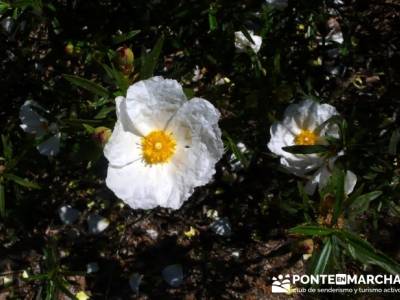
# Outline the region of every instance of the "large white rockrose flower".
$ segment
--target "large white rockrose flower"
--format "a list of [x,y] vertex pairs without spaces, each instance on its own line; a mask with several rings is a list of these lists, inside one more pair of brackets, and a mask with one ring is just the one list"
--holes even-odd
[[45,109],[34,101],[28,100],[20,107],[19,117],[21,121],[20,127],[26,132],[34,135],[36,139],[41,139],[47,136],[49,137],[46,139],[36,147],[40,154],[47,156],[54,156],[58,154],[60,146],[61,133],[59,132],[57,124],[53,122],[49,124],[48,120],[40,115],[37,111],[41,111],[45,112]]
[[122,97],[116,97],[117,120],[112,134],[104,149],[104,153],[109,162],[106,184],[115,194],[132,208],[150,209],[158,206],[178,209],[190,196],[196,187],[208,184],[215,172],[215,165],[221,158],[224,150],[218,123],[220,113],[209,101],[199,98],[194,98],[188,101],[179,83],[175,80],[165,79],[161,77],[154,77],[147,80],[140,81],[129,87],[126,98]]
[[[325,121],[338,114],[336,108],[328,104],[320,104],[311,100],[305,100],[297,104],[291,104],[286,108],[282,122],[275,122],[270,129],[271,138],[268,144],[268,148],[274,153],[281,157],[280,162],[284,168],[295,175],[304,177],[314,172],[306,186],[306,192],[313,194],[317,186],[322,187],[327,183],[337,156],[329,158],[329,159],[318,154],[293,154],[281,149],[284,147],[298,145],[327,145],[326,136],[339,138],[339,129],[337,125],[331,125],[321,126]],[[355,175],[351,172],[345,176],[350,193],[356,183],[354,181]]]
[[253,41],[253,42],[248,39],[247,38],[243,33],[242,31],[238,31],[236,32],[235,33],[235,45],[236,49],[240,52],[244,52],[248,49],[254,50],[253,51],[257,54],[260,49],[262,44],[262,37],[257,35],[254,35],[252,31],[248,31],[248,32],[251,37]]

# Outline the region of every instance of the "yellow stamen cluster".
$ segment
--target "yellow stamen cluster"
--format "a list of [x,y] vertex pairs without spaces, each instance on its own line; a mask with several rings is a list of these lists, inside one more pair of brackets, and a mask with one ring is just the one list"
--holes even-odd
[[317,143],[318,137],[313,131],[307,130],[301,130],[301,132],[295,137],[294,142],[297,145],[314,145]]
[[150,132],[147,136],[142,138],[141,144],[142,148],[142,156],[144,160],[148,164],[156,164],[165,163],[169,161],[175,153],[176,147],[176,141],[173,136],[172,133],[168,133],[162,130],[158,130]]

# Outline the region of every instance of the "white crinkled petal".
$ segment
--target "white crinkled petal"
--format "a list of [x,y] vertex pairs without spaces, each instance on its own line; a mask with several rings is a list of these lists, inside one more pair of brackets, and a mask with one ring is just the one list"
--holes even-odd
[[125,112],[127,117],[129,118],[137,134],[142,135],[146,135],[153,130],[161,130],[172,116],[176,113],[179,108],[187,99],[180,84],[176,80],[166,79],[159,77],[152,77],[152,78],[138,82],[129,87],[126,99],[120,102],[119,113]]
[[61,133],[58,133],[54,135],[47,139],[36,147],[40,154],[47,156],[54,156],[58,154],[60,146]]
[[169,128],[177,138],[177,146],[175,155],[172,159],[172,163],[175,169],[174,174],[176,187],[171,195],[169,206],[180,207],[184,201],[188,199],[193,192],[194,188],[200,186],[207,184],[212,178],[215,172],[215,165],[222,157],[224,150],[223,143],[221,137],[221,132],[218,126],[218,120],[220,115],[216,108],[209,102],[203,99],[198,98],[194,98],[183,105],[172,121]]
[[135,161],[141,159],[141,137],[140,137],[125,129],[120,120],[117,120],[111,136],[104,148],[104,155],[108,160],[111,166],[118,167],[122,167]]
[[25,132],[36,135],[38,137],[45,135],[47,131],[46,126],[48,122],[45,118],[41,116],[34,110],[35,105],[36,104],[32,101],[27,100],[20,108],[19,117],[22,123],[20,126]]
[[106,181],[107,186],[115,193],[115,195],[129,205],[132,209],[151,209],[158,206],[165,207],[170,207],[175,209],[180,208],[170,204],[170,198],[174,188],[177,188],[174,182],[171,169],[172,169],[171,164],[147,165],[142,161],[136,161],[121,168],[109,166],[108,169]]

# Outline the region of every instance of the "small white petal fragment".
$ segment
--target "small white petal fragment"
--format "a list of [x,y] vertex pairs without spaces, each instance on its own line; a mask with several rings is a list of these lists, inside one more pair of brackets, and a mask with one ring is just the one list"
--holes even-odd
[[158,231],[157,231],[153,229],[147,229],[146,232],[148,236],[154,240],[156,240],[157,239],[159,234]]
[[28,279],[29,277],[29,275],[27,271],[25,269],[22,273],[21,277],[24,279]]
[[137,294],[139,293],[139,288],[143,277],[144,276],[138,273],[134,273],[130,276],[129,280],[129,284],[131,289]]
[[357,182],[357,177],[352,171],[348,170],[346,173],[345,179],[344,186],[345,195],[349,195],[353,191],[355,186]]
[[88,225],[88,230],[90,234],[98,234],[102,232],[109,226],[109,222],[108,219],[96,214],[93,214],[89,216],[87,221]]
[[248,31],[249,34],[252,39],[252,41],[251,41],[244,35],[242,31],[238,31],[236,32],[235,33],[235,45],[236,49],[240,52],[245,52],[248,50],[246,49],[251,49],[254,53],[258,53],[260,49],[262,44],[262,40],[261,36],[255,35],[254,35],[252,31]]
[[91,262],[86,265],[86,273],[89,274],[95,273],[99,271],[99,266],[97,262]]
[[164,268],[162,272],[163,279],[171,286],[173,287],[177,287],[181,285],[183,281],[183,272],[182,265],[178,264],[173,264],[175,265],[170,265]]
[[221,236],[225,236],[226,237],[231,235],[232,233],[231,226],[229,220],[226,218],[222,218],[217,220],[216,220],[210,225],[210,229],[216,234]]
[[78,219],[80,215],[80,214],[79,210],[76,209],[71,207],[70,205],[63,205],[65,206],[61,206],[58,211],[60,219],[65,225],[70,225],[76,222]]

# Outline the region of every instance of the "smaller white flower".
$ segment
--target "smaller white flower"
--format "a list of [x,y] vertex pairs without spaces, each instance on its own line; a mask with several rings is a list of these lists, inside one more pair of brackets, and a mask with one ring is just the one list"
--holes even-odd
[[288,0],[266,0],[267,3],[271,6],[278,9],[282,9],[286,8],[288,4]]
[[281,157],[280,161],[283,167],[295,175],[304,177],[311,172],[315,172],[307,184],[305,189],[307,193],[312,194],[318,184],[321,187],[326,185],[337,156],[327,159],[317,154],[293,154],[283,150],[282,148],[287,146],[302,145],[322,145],[327,144],[326,138],[327,136],[339,138],[339,129],[337,125],[327,126],[320,128],[323,123],[338,113],[334,107],[328,104],[320,104],[311,100],[305,100],[297,104],[290,104],[285,111],[283,121],[274,123],[270,128],[271,138],[268,144],[268,148],[274,153]]
[[54,156],[58,154],[60,146],[61,133],[59,132],[57,124],[53,123],[49,124],[48,120],[40,115],[37,111],[45,111],[40,105],[33,101],[28,100],[21,106],[19,114],[20,119],[22,124],[19,126],[26,132],[32,134],[38,139],[42,138],[48,135],[52,135],[37,146],[37,148],[40,154],[47,156]]
[[88,229],[89,233],[94,234],[98,234],[104,231],[108,227],[110,223],[109,223],[108,219],[96,214],[92,214],[91,216],[90,214],[87,220],[88,225]]
[[70,205],[64,205],[59,208],[58,212],[60,219],[64,224],[69,225],[70,225],[76,222],[78,219],[80,215],[80,214],[79,210],[76,209],[71,207]]
[[235,33],[235,45],[236,49],[240,52],[246,52],[248,48],[249,49],[253,50],[257,54],[260,49],[262,44],[262,40],[261,36],[255,35],[254,35],[252,31],[248,31],[248,32],[251,37],[253,41],[253,42],[246,38],[242,31],[238,31],[236,32]]
[[162,272],[163,279],[171,286],[173,287],[177,287],[181,285],[183,281],[183,272],[182,265],[178,264],[174,264],[176,265],[170,265],[164,268]]

